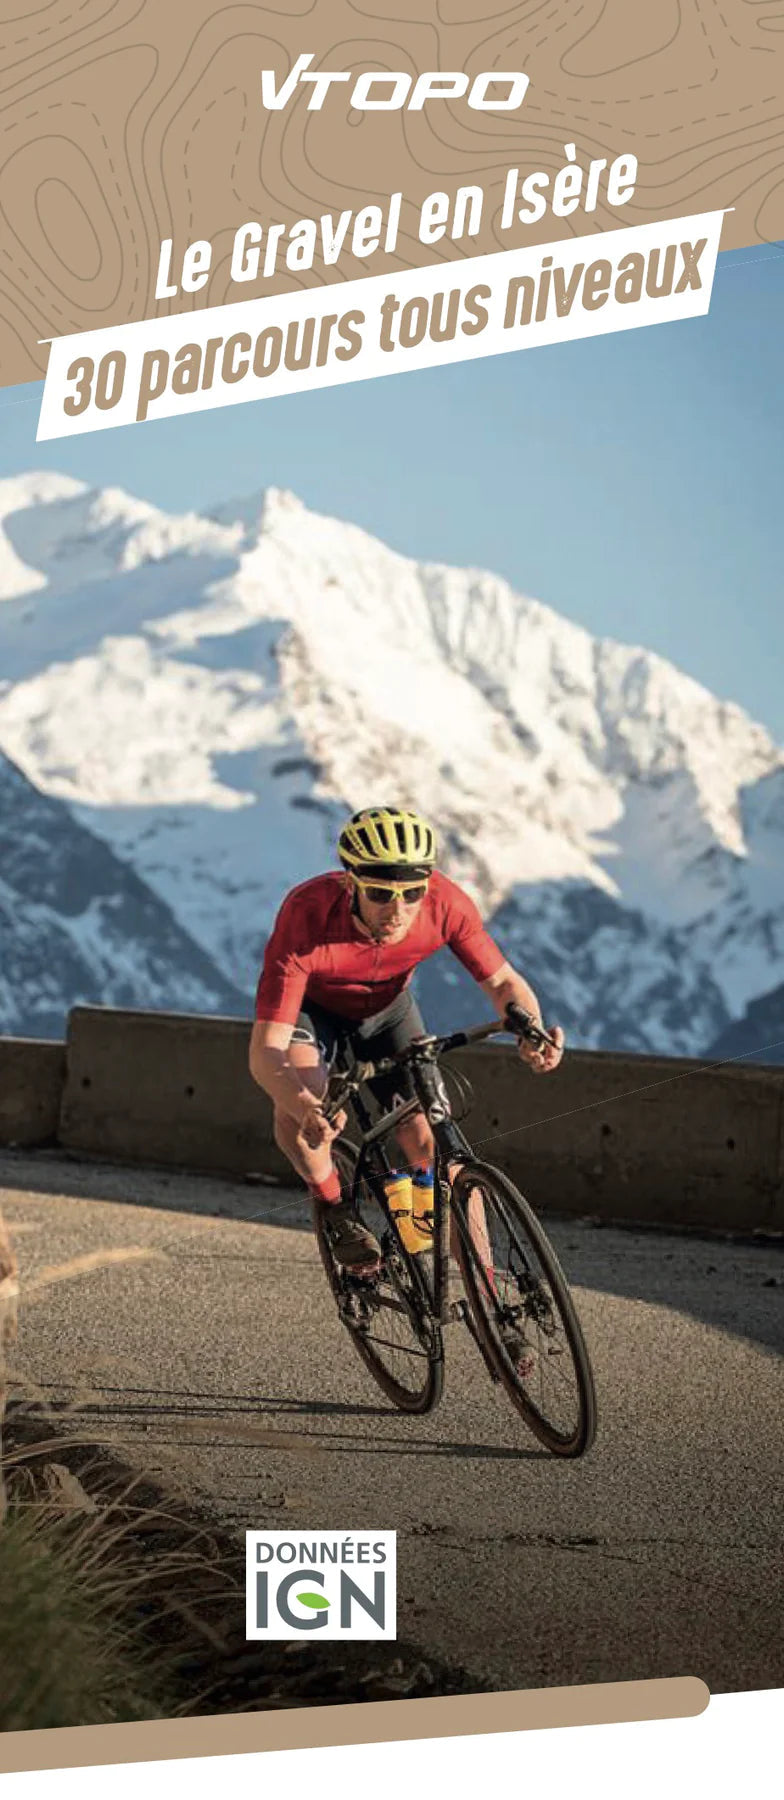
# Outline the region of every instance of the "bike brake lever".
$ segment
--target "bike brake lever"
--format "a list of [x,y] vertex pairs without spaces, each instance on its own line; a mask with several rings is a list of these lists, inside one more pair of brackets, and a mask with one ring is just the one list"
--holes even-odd
[[351,1094],[351,1085],[343,1075],[333,1076],[329,1078],[322,1108],[323,1115],[328,1123],[332,1124],[337,1115],[344,1107]]
[[535,1024],[533,1017],[513,1003],[507,1008],[506,1017],[509,1027],[518,1038],[524,1038],[538,1048],[547,1045],[552,1048],[557,1048],[555,1041],[551,1035],[542,1028]]

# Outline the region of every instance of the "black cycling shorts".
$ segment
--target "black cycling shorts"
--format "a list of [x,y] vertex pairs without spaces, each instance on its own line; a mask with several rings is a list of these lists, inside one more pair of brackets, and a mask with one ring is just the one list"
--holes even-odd
[[[316,1043],[328,1068],[345,1059],[347,1050],[359,1060],[382,1058],[406,1048],[416,1037],[425,1035],[426,1028],[417,1005],[409,989],[404,989],[388,1006],[378,1013],[359,1021],[348,1019],[309,1001],[299,1015],[291,1041]],[[414,1091],[408,1071],[402,1069],[367,1083],[382,1109],[391,1108],[396,1098],[410,1099]]]

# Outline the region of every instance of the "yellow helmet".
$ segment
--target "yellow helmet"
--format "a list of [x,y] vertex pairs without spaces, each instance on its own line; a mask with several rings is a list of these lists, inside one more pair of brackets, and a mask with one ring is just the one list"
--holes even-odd
[[345,868],[356,873],[404,877],[411,874],[426,876],[433,870],[436,858],[436,839],[432,826],[417,813],[392,807],[373,807],[355,813],[342,830],[338,843],[338,855]]

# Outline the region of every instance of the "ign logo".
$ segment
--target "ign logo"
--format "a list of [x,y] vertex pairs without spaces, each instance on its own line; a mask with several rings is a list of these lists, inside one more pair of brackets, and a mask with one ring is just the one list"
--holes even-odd
[[392,1531],[309,1532],[293,1535],[280,1531],[246,1531],[246,1639],[294,1640],[304,1633],[320,1632],[323,1639],[375,1640],[396,1638],[396,1533]]
[[312,84],[307,110],[321,110],[331,85],[355,82],[348,100],[350,106],[360,111],[422,110],[427,100],[466,98],[468,106],[474,110],[508,112],[519,109],[529,85],[529,77],[521,71],[490,70],[478,73],[471,81],[466,72],[428,71],[414,79],[410,73],[401,71],[366,71],[355,78],[350,71],[306,72],[314,59],[314,53],[301,53],[285,81],[278,87],[274,70],[264,69],[261,73],[262,104],[269,110],[282,110],[293,95],[299,83]]

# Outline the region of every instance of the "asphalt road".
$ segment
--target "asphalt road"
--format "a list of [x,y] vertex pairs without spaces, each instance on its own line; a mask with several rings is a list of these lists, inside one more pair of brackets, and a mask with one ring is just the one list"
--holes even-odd
[[782,1511],[784,1250],[552,1221],[548,1225],[574,1287],[596,1371],[601,1423],[594,1452],[575,1465],[549,1459],[495,1388],[462,1325],[447,1331],[447,1389],[439,1411],[419,1421],[396,1414],[378,1394],[337,1319],[302,1206],[296,1195],[201,1178],[6,1153],[0,1160],[0,1200],[17,1242],[23,1288],[16,1370],[25,1390],[70,1403],[133,1464],[181,1485],[234,1528],[397,1528],[400,1637],[503,1688],[692,1674],[715,1691],[784,1685]]

